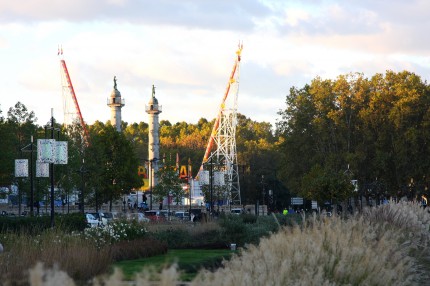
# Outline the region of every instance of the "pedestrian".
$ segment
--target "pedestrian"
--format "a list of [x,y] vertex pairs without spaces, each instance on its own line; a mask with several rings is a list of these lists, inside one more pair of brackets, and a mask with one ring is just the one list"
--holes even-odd
[[283,211],[283,215],[287,215],[288,213],[288,211],[286,207],[285,207]]

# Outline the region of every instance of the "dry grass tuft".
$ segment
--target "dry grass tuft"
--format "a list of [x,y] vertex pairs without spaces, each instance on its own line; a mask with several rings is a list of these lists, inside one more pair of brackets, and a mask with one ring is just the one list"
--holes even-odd
[[0,277],[2,281],[25,281],[29,274],[28,269],[34,267],[38,262],[42,262],[46,267],[59,269],[66,272],[77,281],[85,281],[97,275],[106,272],[112,263],[112,261],[109,249],[104,249],[98,250],[93,243],[77,236],[65,235],[56,231],[49,231],[41,235],[35,236],[31,236],[12,234],[7,235],[7,241],[5,241],[6,251],[0,255]]
[[75,284],[73,280],[67,274],[67,273],[60,270],[56,267],[52,269],[44,269],[43,264],[39,262],[35,267],[29,270],[29,279],[30,285],[35,286],[55,286],[59,285],[66,286],[74,286]]

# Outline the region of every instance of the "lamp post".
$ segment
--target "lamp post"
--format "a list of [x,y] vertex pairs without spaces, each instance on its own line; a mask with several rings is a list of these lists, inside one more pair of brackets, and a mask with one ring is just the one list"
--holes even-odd
[[262,208],[262,213],[264,216],[264,209],[265,201],[265,197],[266,193],[265,192],[265,188],[264,175],[261,176],[262,192],[262,204],[263,210]]
[[[204,162],[203,165],[205,166],[209,165],[209,174],[208,179],[205,174],[205,176],[204,185],[208,185],[209,189],[209,211],[210,215],[213,215],[213,184],[214,186],[213,177],[213,157],[211,156],[208,161]],[[206,194],[205,195],[205,199],[207,199]],[[204,171],[207,172],[207,170]]]
[[[190,183],[190,176],[188,176],[188,183],[189,199],[189,213],[190,215],[191,213],[191,207],[192,207],[191,203],[192,197],[191,190],[192,192],[192,187]],[[189,215],[190,217],[191,220],[191,216]]]
[[210,172],[209,176],[210,182],[210,210],[211,216],[213,213],[213,159],[211,156],[210,161]]
[[150,160],[144,159],[147,163],[148,161],[149,173],[149,185],[150,201],[150,205],[149,207],[151,211],[152,209],[152,197],[153,181],[153,163],[159,160],[158,158],[154,158],[152,159],[148,159]]
[[33,147],[34,146],[33,142],[33,136],[31,136],[30,144],[22,148],[21,147],[21,152],[30,152],[29,176],[30,178],[30,215],[33,216],[34,214],[34,188],[33,163],[33,152],[35,152],[38,150],[34,150]]
[[85,213],[84,208],[84,188],[85,184],[84,179],[84,174],[88,171],[85,168],[84,163],[85,165],[85,160],[83,157],[82,162],[82,164],[78,172],[80,173],[81,177],[81,195],[80,208],[82,213]]
[[192,174],[191,161],[189,158],[188,162],[188,166],[187,179],[189,194],[189,209],[190,219],[191,217],[191,209],[192,193],[191,195],[192,187],[192,183],[191,185],[192,179]]
[[[49,165],[50,185],[51,183],[50,192],[50,224],[52,228],[55,226],[55,209],[54,198],[55,200],[54,193],[54,162],[50,162]],[[45,135],[46,137],[47,130],[51,130],[50,139],[54,139],[54,132],[57,131],[58,133],[58,138],[60,129],[54,127],[55,120],[53,114],[53,109],[51,109],[51,114],[50,125],[46,125],[45,128]]]
[[58,138],[60,129],[54,127],[55,120],[53,116],[53,109],[51,109],[51,119],[49,123],[45,126],[45,138],[47,137],[47,129],[51,130],[50,139],[42,139],[38,139],[38,163],[41,163],[38,168],[39,176],[44,177],[48,177],[48,172],[39,170],[46,168],[41,165],[49,164],[49,174],[51,186],[50,192],[50,196],[51,204],[50,202],[51,212],[51,227],[54,227],[55,203],[54,205],[54,164],[67,164],[68,158],[67,151],[67,142],[63,141],[56,141],[54,138],[54,131],[58,131]]

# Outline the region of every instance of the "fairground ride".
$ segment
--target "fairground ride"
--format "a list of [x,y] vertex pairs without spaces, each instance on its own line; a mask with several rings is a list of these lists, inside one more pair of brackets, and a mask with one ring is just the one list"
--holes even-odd
[[[241,205],[241,201],[236,146],[237,107],[239,87],[240,64],[243,45],[239,44],[234,65],[227,84],[226,90],[222,99],[219,109],[209,140],[203,159],[198,176],[201,183],[205,181],[203,184],[208,184],[208,180],[201,178],[207,178],[210,176],[215,179],[215,184],[225,185],[225,194],[223,198],[218,198],[231,205]],[[217,170],[217,174],[221,173],[223,177],[220,181],[214,174],[210,174],[208,170]]]

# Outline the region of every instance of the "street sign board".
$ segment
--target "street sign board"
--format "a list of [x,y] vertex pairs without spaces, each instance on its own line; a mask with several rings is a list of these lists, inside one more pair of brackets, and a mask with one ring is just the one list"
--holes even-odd
[[303,205],[303,198],[298,197],[295,197],[291,198],[291,205]]

